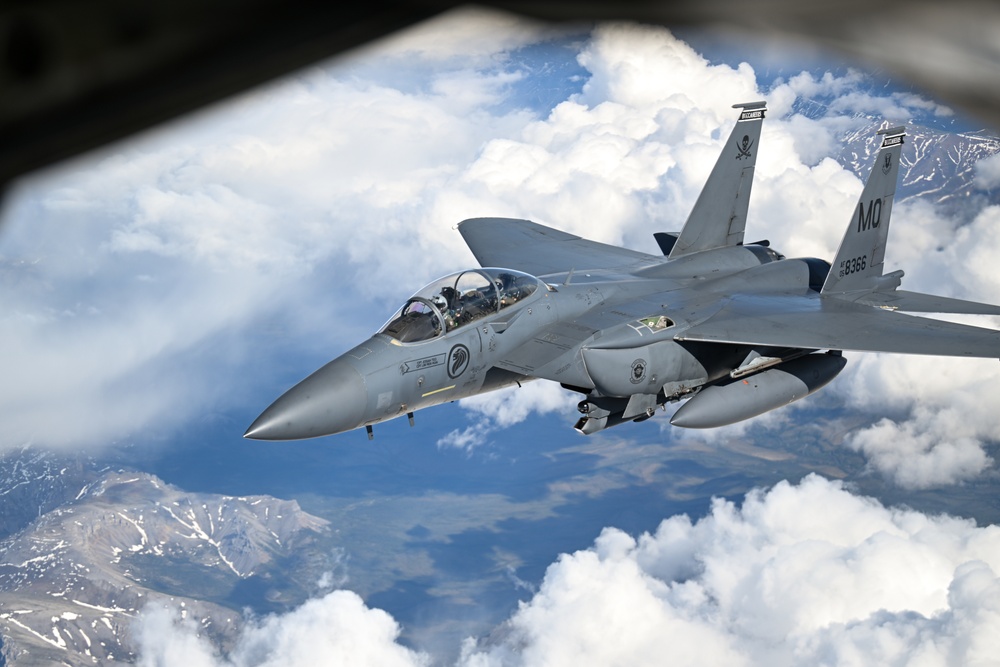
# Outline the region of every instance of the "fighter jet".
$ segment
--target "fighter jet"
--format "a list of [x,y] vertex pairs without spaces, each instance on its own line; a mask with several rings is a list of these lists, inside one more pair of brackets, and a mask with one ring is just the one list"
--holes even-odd
[[421,409],[536,379],[553,381],[581,395],[576,430],[587,435],[624,422],[646,420],[667,404],[686,400],[669,421],[677,427],[712,428],[748,419],[805,397],[831,382],[846,366],[843,350],[1000,358],[1000,331],[902,314],[908,312],[1000,314],[998,306],[899,290],[904,271],[883,272],[887,237],[905,132],[903,127],[880,130],[881,147],[832,264],[817,258],[786,258],[764,241],[744,243],[746,217],[766,106],[763,101],[735,105],[740,115],[681,233],[655,233],[661,256],[595,242],[526,220],[497,218],[466,219],[457,228],[482,268],[472,268],[436,280],[411,296],[378,332],[285,392],[252,423],[244,437],[262,440],[288,440],[323,436],[365,427],[371,439],[374,424],[412,413]]

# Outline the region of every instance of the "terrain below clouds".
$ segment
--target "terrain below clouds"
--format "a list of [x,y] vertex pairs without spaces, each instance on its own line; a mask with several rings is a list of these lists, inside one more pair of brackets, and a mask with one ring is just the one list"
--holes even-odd
[[[559,556],[547,569],[538,586],[505,623],[448,651],[466,665],[655,664],[667,651],[677,664],[813,664],[825,654],[849,661],[880,635],[879,649],[864,656],[865,665],[951,655],[970,665],[992,648],[983,640],[1000,632],[1000,613],[987,602],[999,586],[1000,529],[957,518],[888,507],[814,475],[796,485],[785,482],[750,494],[739,504],[716,498],[705,518],[673,515],[653,530],[633,535],[606,527],[592,547]],[[28,450],[3,458],[3,494],[19,491],[25,505],[74,468],[79,492],[56,501],[41,517],[11,521],[26,524],[0,543],[0,622],[5,660],[12,665],[117,663],[172,664],[185,654],[207,665],[307,665],[331,658],[354,664],[430,665],[433,656],[400,642],[403,629],[390,615],[346,590],[324,593],[316,584],[331,567],[329,534],[344,528],[301,512],[296,503],[262,496],[237,498],[184,492],[144,473],[110,469],[87,461],[62,459]],[[247,617],[247,604],[269,614]]]
[[[249,603],[260,609],[284,609],[314,593],[324,568],[331,566],[320,545],[328,533],[327,522],[300,511],[297,503],[263,496],[237,498],[184,492],[146,473],[99,465],[92,461],[25,450],[18,455],[7,455],[0,462],[9,533],[0,543],[0,624],[4,659],[8,665],[132,663],[138,651],[135,623],[146,610],[168,606],[196,624],[200,633],[224,647],[241,625],[241,608]],[[70,480],[78,486],[72,496],[65,486]]]

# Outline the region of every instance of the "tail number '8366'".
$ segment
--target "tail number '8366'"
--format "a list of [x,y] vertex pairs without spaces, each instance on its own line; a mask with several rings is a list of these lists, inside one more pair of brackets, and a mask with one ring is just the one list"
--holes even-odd
[[867,262],[867,256],[857,257],[842,261],[842,270],[839,272],[841,277],[866,270]]

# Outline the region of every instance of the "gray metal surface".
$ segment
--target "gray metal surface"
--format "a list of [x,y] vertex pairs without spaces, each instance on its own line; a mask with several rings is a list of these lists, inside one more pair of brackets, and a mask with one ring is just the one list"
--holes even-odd
[[580,269],[590,270],[642,266],[657,263],[658,257],[628,249],[595,242],[526,220],[499,218],[475,218],[460,222],[458,229],[481,266],[501,266],[540,276]]
[[680,334],[679,340],[804,348],[906,353],[945,356],[1000,357],[1000,332],[982,328],[913,316],[833,299],[795,295],[745,295],[727,296],[728,304],[716,315]]
[[743,243],[753,175],[759,149],[761,128],[766,111],[766,103],[762,101],[733,105],[743,110],[691,212],[680,235],[669,253],[671,258],[715,248],[739,245]]

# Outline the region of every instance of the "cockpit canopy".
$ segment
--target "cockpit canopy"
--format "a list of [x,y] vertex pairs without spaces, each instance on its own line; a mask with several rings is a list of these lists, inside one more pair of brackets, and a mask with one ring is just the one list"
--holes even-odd
[[531,275],[507,269],[483,268],[464,271],[438,279],[417,292],[379,332],[403,343],[410,343],[424,341],[452,331],[487,316],[498,312],[532,295],[542,283]]

